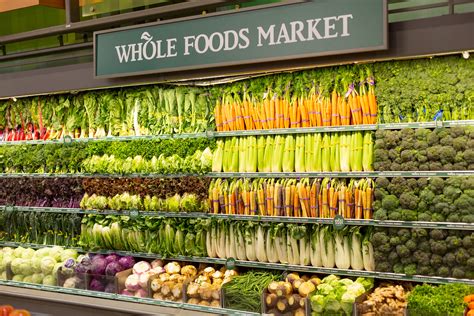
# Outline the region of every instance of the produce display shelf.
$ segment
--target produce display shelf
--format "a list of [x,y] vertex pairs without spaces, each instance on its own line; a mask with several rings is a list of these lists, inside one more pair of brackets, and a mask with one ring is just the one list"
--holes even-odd
[[372,124],[320,127],[292,128],[257,130],[246,130],[222,132],[211,131],[196,133],[170,134],[139,136],[114,136],[99,138],[63,138],[55,140],[4,141],[0,141],[0,146],[5,145],[29,145],[52,144],[61,144],[75,142],[106,141],[123,141],[138,140],[167,139],[205,138],[231,137],[244,136],[279,135],[314,133],[337,132],[365,131],[384,130],[394,130],[408,128],[434,128],[460,126],[470,126],[474,125],[474,120],[455,120],[451,121],[442,121],[420,122]]
[[[171,256],[173,257],[163,256],[158,254],[110,250],[95,250],[90,252],[104,254],[115,253],[124,256],[131,256],[140,258],[161,259],[189,262],[226,265],[230,262],[236,266],[251,268],[272,270],[293,271],[297,272],[329,274],[354,277],[368,277],[380,279],[388,279],[393,280],[441,284],[456,283],[460,283],[474,285],[474,279],[462,279],[441,277],[418,275],[409,275],[396,273],[358,270],[347,269],[329,268],[300,265],[251,261],[239,260],[232,258],[225,259],[219,258],[184,256]],[[48,246],[44,245],[24,244],[20,243],[0,242],[0,246],[7,246],[16,247],[21,246],[35,248],[43,248]],[[87,252],[80,248],[73,248],[80,252]]]
[[474,176],[474,170],[464,170],[462,171],[384,171],[362,172],[213,172],[201,174],[186,173],[178,174],[137,173],[129,174],[101,174],[79,173],[0,173],[0,177],[11,178],[25,177],[38,178],[177,178],[193,176],[199,177],[220,178],[322,178],[326,177],[333,178],[365,178],[388,177],[455,177],[459,176],[463,177],[470,176]]
[[[18,296],[32,297],[52,301],[68,302],[79,305],[114,309],[122,312],[127,311],[134,314],[147,315],[155,315],[158,313],[162,315],[206,315],[212,314],[229,315],[261,315],[256,313],[245,312],[229,309],[203,306],[185,303],[160,300],[149,298],[142,298],[126,296],[112,293],[108,293],[54,286],[50,286],[5,280],[0,280],[0,286],[7,286],[2,293]],[[84,296],[102,300],[99,301],[95,300],[90,302],[84,301]],[[33,290],[34,292],[29,295],[23,291],[21,291],[17,288]],[[61,295],[65,295],[65,297],[58,298],[53,295],[48,295],[47,292]],[[185,311],[191,311],[194,313],[184,313],[178,312],[178,308]]]
[[[330,225],[334,224],[334,219],[330,218],[317,218],[299,217],[277,216],[239,215],[217,214],[190,212],[163,212],[147,211],[129,210],[125,211],[103,210],[85,210],[78,208],[31,207],[21,206],[0,206],[0,211],[38,212],[53,213],[76,214],[99,215],[111,215],[137,217],[140,216],[178,218],[228,219],[229,220],[242,221],[267,222],[305,224],[323,224]],[[359,226],[389,227],[410,228],[444,229],[463,230],[467,230],[474,231],[474,223],[450,222],[403,221],[387,220],[353,219],[344,219],[344,225]]]

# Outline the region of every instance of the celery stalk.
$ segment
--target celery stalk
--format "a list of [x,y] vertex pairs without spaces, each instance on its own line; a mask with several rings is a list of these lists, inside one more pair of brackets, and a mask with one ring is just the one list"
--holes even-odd
[[264,167],[263,172],[270,172],[272,171],[272,167],[274,146],[274,138],[271,136],[267,136],[266,139],[265,143],[264,158],[263,156],[264,162]]
[[365,171],[373,171],[373,146],[374,146],[371,132],[366,132],[364,133],[363,142],[363,155],[362,159],[363,169]]
[[235,137],[233,137],[232,140],[231,158],[231,162],[229,170],[231,172],[238,172],[239,170],[239,139]]
[[331,170],[331,165],[330,160],[331,158],[330,153],[331,155],[330,144],[330,137],[328,133],[325,133],[323,137],[322,138],[322,144],[321,157],[322,171],[325,172],[330,172]]
[[257,142],[257,161],[258,171],[261,172],[265,172],[265,152],[266,148],[265,143],[266,143],[265,138],[264,136],[259,136]]
[[321,152],[322,146],[322,137],[321,133],[318,133],[314,135],[313,140],[313,154],[312,167],[312,171],[322,171],[322,150]]
[[247,142],[248,138],[246,137],[240,137],[238,140],[238,149],[239,153],[238,155],[239,161],[238,168],[238,172],[245,172],[247,168],[246,168],[249,150],[249,146],[247,146]]
[[308,172],[315,171],[311,169],[314,167],[313,166],[314,152],[314,147],[313,149],[314,143],[314,138],[312,134],[308,134],[304,136],[304,142],[305,162],[305,166],[304,171]]
[[306,171],[305,166],[305,136],[303,135],[297,135],[296,138],[295,159],[295,171],[298,172],[304,172]]

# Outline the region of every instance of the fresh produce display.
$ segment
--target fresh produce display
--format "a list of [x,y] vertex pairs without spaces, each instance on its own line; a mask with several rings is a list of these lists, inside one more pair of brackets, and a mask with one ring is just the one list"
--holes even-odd
[[[202,158],[208,160],[212,160],[212,155],[205,149],[209,147],[211,151],[215,146],[215,141],[206,138],[189,139],[159,139],[147,140],[137,139],[125,142],[115,141],[74,142],[70,144],[53,144],[31,145],[0,146],[0,156],[4,157],[0,161],[0,172],[5,173],[82,173],[86,167],[90,168],[94,165],[86,166],[83,162],[96,155],[95,161],[101,157],[113,157],[115,161],[126,162],[126,166],[110,166],[112,171],[117,169],[123,172],[131,172],[143,166],[144,161],[152,162],[154,156],[157,162],[159,157],[171,157],[176,158],[176,162],[169,158],[166,158],[167,168],[174,168],[187,162],[186,168],[196,168],[202,164],[195,161],[189,161],[191,156],[206,151]],[[206,166],[211,164],[206,162]],[[160,168],[165,167],[160,164]],[[104,166],[95,166],[102,168]]]
[[120,250],[149,253],[154,253],[166,256],[184,255],[197,256],[206,256],[206,230],[210,220],[175,218],[160,218],[143,216],[133,219],[127,216],[115,216],[89,215],[84,217],[82,221],[80,245],[85,249],[94,250],[99,249]]
[[155,196],[159,199],[165,199],[176,194],[182,196],[186,194],[194,194],[198,196],[200,200],[207,199],[210,179],[205,177],[190,177],[168,178],[140,178],[84,178],[82,181],[83,190],[90,196],[94,194],[99,196],[112,197],[127,192],[131,195],[140,195],[143,199],[147,196]]
[[343,133],[324,133],[292,135],[232,137],[217,141],[217,147],[213,155],[212,172],[287,172],[340,171],[344,172],[355,171],[373,171],[373,147],[372,132],[345,132]]
[[90,197],[87,193],[80,202],[80,207],[88,210],[92,209],[103,210],[109,209],[118,211],[123,210],[165,211],[166,212],[203,212],[208,210],[207,200],[200,201],[196,195],[186,193],[182,196],[175,194],[174,196],[164,199],[160,199],[155,196],[151,197],[147,195],[143,199],[138,195],[131,195],[127,192],[126,192],[119,195],[118,194],[112,197],[98,196],[94,194]]
[[82,187],[81,180],[76,178],[28,178],[21,177],[17,178],[0,178],[0,205],[11,205],[24,206],[47,207],[72,208],[78,207],[81,199],[84,194]]
[[211,170],[213,155],[211,149],[207,148],[203,151],[198,150],[192,155],[182,158],[176,154],[166,158],[162,153],[158,158],[154,156],[151,160],[146,160],[141,156],[129,157],[125,159],[116,158],[113,155],[93,156],[84,160],[82,165],[84,172],[89,173],[129,174],[132,173],[158,173],[162,174],[185,173],[204,173]]
[[9,241],[27,243],[33,243],[43,245],[57,245],[70,247],[77,246],[80,238],[81,230],[81,217],[77,214],[46,213],[34,212],[5,211],[2,212],[5,223],[4,227],[5,233],[2,240]]
[[107,90],[55,96],[23,98],[8,101],[0,104],[1,116],[0,126],[2,130],[0,134],[0,140],[5,141],[40,140],[58,139],[68,136],[72,138],[99,138],[111,136],[132,136],[204,132],[213,126],[212,110],[208,106],[208,94],[205,89],[179,87],[175,88],[160,86],[149,86],[137,88]]
[[279,315],[300,316],[306,316],[306,311],[307,297],[312,293],[321,282],[319,278],[315,276],[302,275],[301,278],[298,273],[291,273],[286,276],[285,281],[274,281],[269,284],[263,296],[264,304],[264,313],[275,316]]
[[[311,72],[301,73],[296,77],[285,75],[253,79],[249,88],[235,84],[222,96],[222,100],[218,99],[214,112],[217,130],[222,131],[263,129],[309,127],[316,126],[330,126],[368,124],[376,124],[377,112],[377,104],[374,92],[375,81],[370,68],[352,68],[342,67],[338,69],[340,73],[336,78],[331,78],[333,70],[320,70]],[[297,80],[292,86],[291,80]],[[305,75],[313,77],[308,79]],[[239,88],[243,88],[242,94]],[[276,82],[271,81],[276,78]]]
[[337,276],[333,275],[329,275],[321,280],[320,284],[316,286],[316,290],[310,294],[310,301],[313,316],[320,315],[352,315],[353,307],[356,298],[368,291],[375,285],[373,279],[365,278],[358,278],[354,281],[347,278],[341,279]]
[[31,314],[28,310],[22,309],[15,309],[13,306],[9,305],[0,305],[0,315],[5,316],[30,316]]
[[233,222],[218,220],[211,223],[206,236],[206,248],[208,257],[229,258],[235,258],[241,260],[302,265],[310,265],[318,267],[363,270],[374,271],[373,248],[370,240],[371,234],[371,229],[364,230],[359,227],[346,227],[339,231],[334,230],[332,226],[326,225],[269,224],[263,225],[253,222]]
[[375,94],[377,98],[379,114],[378,123],[407,122],[427,122],[436,120],[465,120],[474,118],[474,105],[472,101],[474,88],[472,77],[474,66],[472,58],[466,59],[455,56],[439,57],[375,63],[373,71],[377,81],[375,88]]
[[445,178],[435,177],[414,179],[397,177],[393,178],[378,177],[376,181],[374,209],[374,218],[380,220],[430,221],[437,222],[459,222],[474,223],[474,177],[457,177]]
[[262,294],[272,281],[276,281],[281,277],[276,274],[268,272],[248,271],[247,273],[241,274],[233,277],[231,281],[222,285],[222,293],[224,297],[224,308],[227,308],[257,313],[261,313],[262,306],[261,302]]
[[387,315],[398,316],[402,316],[406,315],[407,299],[409,292],[402,285],[382,284],[370,293],[364,301],[357,304],[357,314],[363,316],[383,316]]
[[218,270],[212,267],[201,268],[201,265],[196,275],[191,278],[192,282],[188,283],[186,287],[186,293],[187,303],[214,307],[221,307],[220,301],[221,297],[221,289],[224,284],[230,282],[234,276],[238,275],[237,270],[228,270],[224,267]]
[[427,171],[450,170],[474,170],[474,126],[458,126],[449,128],[440,128],[432,130],[426,129],[379,130],[375,132],[374,169],[381,171]]
[[128,276],[125,281],[125,287],[119,294],[128,296],[143,297],[149,297],[149,285],[151,280],[157,276],[165,273],[166,265],[163,269],[163,262],[157,259],[150,263],[146,261],[140,261],[134,264]]
[[412,229],[398,228],[377,228],[372,236],[371,241],[374,249],[375,267],[375,271],[387,272],[404,273],[408,275],[422,275],[461,278],[474,279],[474,233],[468,231],[433,229],[416,228]]
[[75,260],[78,256],[76,250],[63,248],[58,246],[50,248],[42,248],[35,251],[35,249],[19,247],[14,249],[9,247],[5,247],[0,250],[1,263],[0,270],[2,273],[2,279],[6,279],[6,270],[10,264],[13,281],[30,283],[34,283],[52,286],[56,286],[57,282],[57,270],[62,267],[63,263],[69,260]]
[[474,293],[474,287],[463,284],[450,284],[435,286],[424,284],[415,286],[413,290],[408,297],[408,310],[410,315],[431,316],[454,315],[463,315],[465,308],[468,304],[462,299],[466,296]]
[[372,211],[374,183],[372,179],[354,179],[346,180],[325,178],[321,179],[302,178],[298,180],[294,179],[256,179],[252,180],[246,179],[235,179],[231,180],[217,179],[211,182],[209,190],[209,205],[211,205],[211,213],[250,215],[277,216],[312,217],[332,218],[336,215],[340,215],[346,218],[367,219],[372,219]]

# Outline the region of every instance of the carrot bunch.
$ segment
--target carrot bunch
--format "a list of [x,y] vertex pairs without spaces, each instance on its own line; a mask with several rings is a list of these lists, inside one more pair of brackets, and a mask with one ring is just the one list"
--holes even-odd
[[216,214],[243,215],[278,216],[324,218],[333,218],[338,214],[346,218],[372,219],[373,189],[373,181],[369,179],[351,180],[347,186],[346,180],[331,179],[327,178],[321,179],[314,179],[304,178],[299,180],[293,179],[235,179],[230,181],[221,179],[212,180],[209,191],[209,198],[210,212]]

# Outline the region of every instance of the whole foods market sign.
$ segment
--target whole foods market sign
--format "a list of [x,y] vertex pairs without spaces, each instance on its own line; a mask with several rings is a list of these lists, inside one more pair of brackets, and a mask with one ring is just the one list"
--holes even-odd
[[184,19],[94,33],[95,75],[99,77],[113,77],[245,64],[319,56],[386,49],[387,41],[386,0],[316,0],[312,1],[301,1],[257,9],[210,15],[185,20]]

